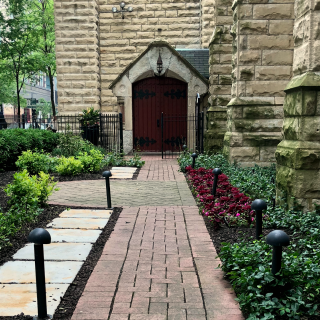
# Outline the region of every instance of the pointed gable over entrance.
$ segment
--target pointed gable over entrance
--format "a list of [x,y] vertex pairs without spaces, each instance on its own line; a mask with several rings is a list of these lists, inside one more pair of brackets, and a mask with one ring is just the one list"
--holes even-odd
[[[129,65],[124,70],[111,84],[109,87],[117,98],[121,110],[124,115],[124,120],[125,124],[124,128],[124,151],[128,152],[132,150],[134,144],[133,129],[133,113],[132,106],[133,92],[132,88],[135,83],[144,79],[156,77],[177,79],[185,83],[187,88],[187,115],[195,114],[195,104],[197,94],[204,95],[208,90],[208,80],[187,60],[165,41],[153,41],[144,52]],[[160,56],[163,63],[162,70],[159,76],[157,69],[157,62]]]

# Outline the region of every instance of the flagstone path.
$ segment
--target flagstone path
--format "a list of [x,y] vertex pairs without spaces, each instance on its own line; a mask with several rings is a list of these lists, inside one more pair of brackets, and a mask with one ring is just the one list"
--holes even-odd
[[[60,302],[60,297],[63,297],[69,286],[73,281],[90,252],[93,244],[98,238],[101,232],[107,223],[112,212],[111,210],[90,210],[74,209],[64,211],[46,227],[51,236],[51,244],[44,245],[44,251],[48,314],[53,315]],[[34,244],[28,244],[13,255],[13,261],[9,261],[0,267],[0,316],[12,316],[22,313],[33,316],[37,315],[34,252]]]

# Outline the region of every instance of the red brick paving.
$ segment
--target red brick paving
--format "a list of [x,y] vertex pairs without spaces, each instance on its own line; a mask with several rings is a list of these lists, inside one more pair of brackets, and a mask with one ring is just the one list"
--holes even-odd
[[[101,257],[92,273],[73,315],[72,320],[139,320],[239,320],[244,319],[237,303],[234,299],[235,295],[228,281],[224,280],[224,275],[221,269],[217,269],[220,262],[216,257],[216,251],[196,206],[142,206],[140,207],[124,207],[114,230],[105,246]],[[178,166],[175,160],[147,160],[138,178],[142,180],[169,179],[183,181],[184,177],[177,173]]]

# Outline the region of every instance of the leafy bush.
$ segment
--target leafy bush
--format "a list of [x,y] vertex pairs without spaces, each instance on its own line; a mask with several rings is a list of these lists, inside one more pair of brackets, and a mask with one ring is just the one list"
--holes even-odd
[[35,220],[36,217],[41,213],[41,209],[23,210],[16,210],[13,208],[6,212],[0,212],[0,249],[5,245],[9,245],[10,243],[8,238],[15,235],[23,226],[24,224]]
[[[228,273],[232,284],[236,292],[241,309],[250,316],[246,318],[251,320],[264,319],[273,319],[277,316],[285,315],[291,319],[298,319],[302,316],[317,314],[320,289],[320,255],[319,251],[320,229],[320,216],[314,212],[310,213],[294,212],[286,212],[284,219],[285,225],[289,220],[293,222],[290,227],[293,232],[291,245],[286,248],[282,257],[282,268],[276,276],[271,273],[272,257],[272,247],[266,244],[264,239],[259,241],[243,242],[235,244],[224,243],[219,255],[223,263],[222,269]],[[284,227],[278,224],[279,220],[273,220],[277,228]]]
[[129,158],[131,159],[126,160],[126,164],[124,165],[131,167],[136,167],[141,168],[145,163],[145,161],[143,160],[141,160],[141,156],[137,153],[135,153],[133,158]]
[[32,150],[43,150],[45,153],[50,152],[57,147],[59,139],[59,134],[44,130],[36,129],[7,129],[5,130],[0,130],[0,171],[15,169],[15,163],[23,151]]
[[55,168],[58,162],[57,158],[50,157],[50,155],[48,154],[43,153],[33,152],[30,150],[26,151],[24,151],[21,156],[19,156],[17,163],[16,161],[16,166],[21,170],[27,169],[26,170],[31,174],[36,174],[42,171],[42,172],[47,173],[56,171],[55,170]]
[[55,156],[61,156],[68,157],[80,155],[78,154],[86,152],[89,153],[91,149],[97,150],[104,154],[106,153],[104,149],[99,147],[94,146],[93,144],[88,141],[83,139],[79,136],[74,134],[70,131],[65,132],[67,133],[61,134],[60,134],[57,148],[56,148],[52,151],[52,155]]
[[145,164],[145,161],[141,160],[141,156],[137,153],[134,154],[134,157],[127,160],[123,158],[123,154],[116,152],[109,152],[106,156],[103,162],[105,166],[120,166],[141,167]]
[[25,210],[36,208],[40,206],[44,206],[46,203],[48,198],[52,193],[57,183],[53,182],[53,179],[49,175],[42,172],[39,173],[39,177],[35,176],[30,176],[26,169],[22,171],[14,174],[14,179],[12,184],[8,184],[4,190],[10,198],[8,203],[11,208]]
[[81,173],[83,169],[83,166],[80,160],[75,159],[74,157],[70,157],[66,158],[65,157],[61,157],[59,160],[59,163],[56,169],[59,174],[64,176],[67,175],[76,175]]
[[99,171],[101,167],[101,163],[104,157],[104,156],[100,151],[93,149],[89,151],[89,155],[87,152],[82,153],[81,151],[79,154],[76,158],[82,162],[80,163],[84,166],[83,167],[82,171],[85,172],[93,173]]
[[7,212],[0,212],[0,249],[4,244],[8,244],[8,237],[12,236],[18,232],[22,228],[25,223],[32,221],[41,213],[40,207],[45,206],[49,196],[50,196],[55,189],[56,182],[55,184],[48,174],[40,172],[39,177],[34,176],[30,176],[26,169],[21,172],[14,174],[14,179],[12,183],[7,185],[6,189],[3,189],[10,198],[7,205],[11,206]]

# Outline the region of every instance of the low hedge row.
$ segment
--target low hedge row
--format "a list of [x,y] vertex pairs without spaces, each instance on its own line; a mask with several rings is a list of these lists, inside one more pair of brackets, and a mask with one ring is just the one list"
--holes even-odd
[[8,129],[6,130],[0,130],[0,171],[6,171],[15,169],[15,163],[23,151],[32,150],[36,149],[51,153],[58,145],[59,141],[59,134],[44,130],[34,129]]

